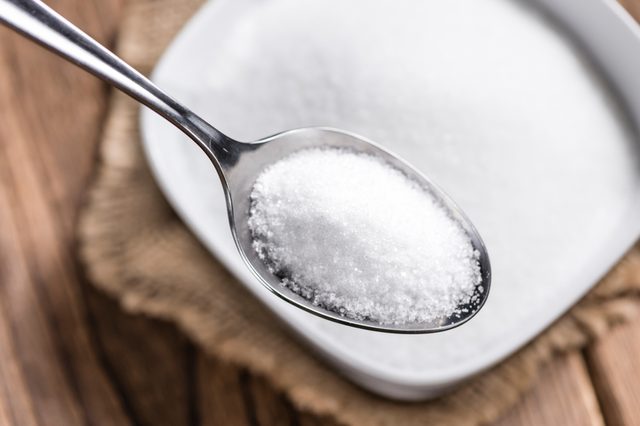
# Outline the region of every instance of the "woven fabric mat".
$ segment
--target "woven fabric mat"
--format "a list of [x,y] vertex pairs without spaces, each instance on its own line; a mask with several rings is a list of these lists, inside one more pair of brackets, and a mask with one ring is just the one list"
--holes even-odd
[[[637,312],[640,292],[640,245],[633,248],[594,290],[550,328],[508,360],[473,379],[448,395],[429,402],[405,403],[388,400],[364,391],[347,381],[313,356],[273,320],[270,313],[258,302],[204,249],[176,216],[152,180],[141,151],[138,124],[139,105],[118,92],[114,92],[101,147],[100,165],[79,224],[80,254],[95,285],[119,300],[124,309],[173,321],[210,355],[237,364],[267,378],[274,387],[283,391],[298,408],[319,414],[332,416],[339,422],[356,425],[415,424],[476,424],[492,422],[513,405],[532,384],[540,367],[556,354],[579,349],[617,323],[627,320]],[[149,73],[158,57],[176,33],[201,4],[201,0],[129,0],[117,49],[122,57],[144,73]]]

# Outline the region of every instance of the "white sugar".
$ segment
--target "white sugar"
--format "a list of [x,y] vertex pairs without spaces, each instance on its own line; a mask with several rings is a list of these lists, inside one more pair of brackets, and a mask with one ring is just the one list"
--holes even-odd
[[[365,2],[338,0],[272,0],[255,2],[232,17],[223,37],[211,40],[197,54],[184,57],[198,61],[196,66],[179,68],[181,78],[163,81],[224,132],[241,140],[252,140],[289,129],[317,125],[341,128],[365,135],[401,155],[445,189],[473,219],[491,252],[493,289],[486,306],[471,322],[450,332],[419,336],[402,336],[363,332],[306,315],[286,306],[274,305],[290,322],[299,324],[328,351],[336,349],[372,366],[372,371],[406,372],[412,380],[469,370],[469,365],[506,354],[513,344],[534,335],[594,280],[593,267],[612,255],[629,203],[637,197],[640,174],[637,139],[631,134],[617,103],[585,57],[557,27],[535,8],[539,2],[503,0],[370,0]],[[231,239],[223,240],[227,212],[221,194],[213,194],[206,204],[200,200],[217,177],[197,150],[183,168],[199,172],[184,187],[184,205],[192,205],[201,231],[220,251],[235,249]],[[192,182],[208,182],[196,190]],[[220,219],[210,220],[214,210]]]
[[460,306],[471,303],[477,285],[481,282],[478,254],[463,228],[431,194],[398,170],[374,156],[333,148],[321,149],[317,148],[299,151],[267,168],[256,181],[252,192],[249,225],[254,238],[254,248],[275,274],[282,278],[282,284],[319,306],[353,319],[367,319],[383,324],[400,324],[438,321],[459,313]]

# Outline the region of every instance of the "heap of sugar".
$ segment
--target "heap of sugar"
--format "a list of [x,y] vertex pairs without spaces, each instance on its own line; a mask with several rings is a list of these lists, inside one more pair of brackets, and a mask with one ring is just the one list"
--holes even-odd
[[458,313],[461,306],[471,302],[481,278],[477,252],[462,227],[430,193],[397,169],[374,156],[335,148],[314,148],[297,152],[268,167],[255,182],[252,193],[249,223],[257,253],[284,285],[316,305],[352,319],[368,320],[384,324],[401,324],[439,321]]

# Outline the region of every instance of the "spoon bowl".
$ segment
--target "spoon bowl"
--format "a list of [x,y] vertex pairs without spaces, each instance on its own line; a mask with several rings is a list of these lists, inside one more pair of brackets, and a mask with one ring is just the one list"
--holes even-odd
[[[275,295],[304,310],[329,320],[348,325],[371,330],[398,333],[423,333],[443,331],[460,325],[472,318],[483,307],[489,292],[491,277],[491,270],[487,251],[479,234],[471,222],[453,200],[422,174],[403,160],[373,142],[355,134],[336,129],[323,127],[314,127],[286,131],[253,143],[231,142],[237,154],[225,157],[231,161],[218,163],[219,172],[226,197],[229,220],[233,237],[241,256],[245,263],[262,284]],[[414,323],[398,325],[388,324],[383,325],[373,321],[350,319],[315,305],[280,283],[281,279],[270,272],[268,268],[253,248],[253,239],[248,224],[250,197],[254,183],[266,167],[300,150],[311,148],[327,148],[327,147],[347,149],[351,151],[373,155],[383,160],[420,184],[425,190],[429,191],[461,226],[469,237],[473,246],[480,254],[479,259],[482,281],[476,288],[472,303],[460,307],[459,313],[435,323]],[[210,158],[216,164],[216,154],[211,153]]]
[[[274,294],[299,308],[329,320],[364,329],[398,333],[426,333],[442,331],[458,326],[472,318],[483,306],[489,293],[491,278],[491,268],[487,252],[480,236],[470,221],[447,195],[415,169],[394,155],[369,140],[344,131],[327,128],[307,128],[288,131],[250,143],[239,142],[225,135],[159,89],[145,77],[55,12],[39,0],[0,0],[0,22],[12,28],[116,87],[156,112],[182,131],[203,150],[215,167],[223,185],[231,230],[239,252],[248,267],[262,284]],[[351,319],[317,306],[280,283],[280,278],[271,273],[252,247],[253,240],[248,225],[250,198],[254,183],[265,168],[297,151],[315,147],[327,147],[342,148],[375,156],[391,165],[422,186],[446,209],[450,217],[459,223],[470,239],[474,249],[478,251],[482,282],[477,286],[471,304],[459,307],[458,313],[433,323],[415,323],[395,325],[383,325],[372,321]]]

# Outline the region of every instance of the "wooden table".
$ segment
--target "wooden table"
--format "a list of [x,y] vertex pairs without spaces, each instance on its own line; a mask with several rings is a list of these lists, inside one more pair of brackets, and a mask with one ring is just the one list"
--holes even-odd
[[[163,425],[209,424],[214,425],[328,424],[332,422],[296,411],[287,400],[264,381],[243,370],[208,359],[170,324],[122,313],[115,302],[93,289],[87,282],[74,254],[74,223],[96,161],[96,149],[107,106],[107,88],[97,80],[3,28],[0,32],[0,425],[148,424]],[[534,391],[497,424],[504,425],[640,425],[640,321],[621,327],[583,352],[557,359],[542,374]],[[53,6],[105,44],[112,45],[124,0],[52,0]],[[640,0],[626,0],[626,7],[640,18]]]

